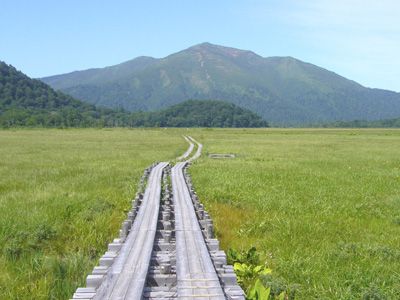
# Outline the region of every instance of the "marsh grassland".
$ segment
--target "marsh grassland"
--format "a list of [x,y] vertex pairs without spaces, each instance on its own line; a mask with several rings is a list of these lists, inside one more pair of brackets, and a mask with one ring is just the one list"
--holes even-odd
[[207,153],[233,153],[238,156],[234,159],[217,160],[203,157],[191,170],[197,192],[210,211],[217,228],[218,234],[224,248],[247,248],[253,244],[261,252],[274,273],[270,285],[279,288],[296,289],[296,299],[400,299],[400,130],[218,130],[205,130],[194,136],[203,142]]
[[[180,135],[189,134],[204,144],[205,154],[190,169],[197,192],[212,216],[223,248],[247,249],[254,245],[274,272],[269,284],[275,288],[296,290],[296,299],[400,299],[400,182],[400,130],[221,129],[160,130],[124,129],[101,130],[91,129],[55,130],[0,130],[0,299],[68,299],[76,287],[84,283],[85,275],[96,263],[110,241],[116,236],[144,168],[156,160],[170,160],[185,152],[187,145]],[[212,159],[207,157],[207,153],[235,153],[235,159]]]
[[116,237],[121,223],[130,204],[130,198],[134,196],[139,179],[146,167],[157,160],[171,159],[183,153],[187,146],[179,135],[166,130],[103,130],[87,129],[53,130],[30,130],[0,131],[0,299],[69,299],[77,286],[82,286],[86,276],[106,249],[107,243]]

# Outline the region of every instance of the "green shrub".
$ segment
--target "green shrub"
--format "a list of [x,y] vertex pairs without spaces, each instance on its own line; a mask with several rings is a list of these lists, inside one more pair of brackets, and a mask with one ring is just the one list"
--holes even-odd
[[266,263],[260,263],[260,257],[255,247],[252,247],[248,250],[239,252],[233,249],[229,249],[227,253],[228,263],[233,264],[235,273],[236,273],[239,285],[243,288],[246,294],[246,298],[249,300],[263,300],[276,299],[280,300],[287,299],[294,299],[294,293],[293,298],[289,298],[284,288],[286,286],[282,285],[277,286],[272,284],[271,278],[272,270],[267,267]]

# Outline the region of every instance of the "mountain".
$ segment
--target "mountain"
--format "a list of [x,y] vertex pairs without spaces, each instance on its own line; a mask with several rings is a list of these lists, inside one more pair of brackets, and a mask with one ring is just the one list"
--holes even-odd
[[358,119],[373,120],[399,117],[400,113],[400,93],[383,90],[366,88],[357,83],[317,66],[289,57],[262,57],[252,52],[207,43],[203,43],[160,59],[141,57],[115,66],[99,69],[93,69],[48,77],[40,79],[53,87],[89,103],[111,107],[121,107],[130,111],[151,111],[182,102],[188,99],[214,99],[230,102],[258,113],[265,119],[276,125],[293,125],[319,123],[342,120],[344,121]]
[[[0,127],[31,126],[54,127],[102,127],[106,126],[161,127],[268,127],[267,122],[253,112],[228,103],[217,101],[187,101],[158,112],[143,112],[131,113],[121,110],[98,108],[93,105],[82,102],[55,90],[41,81],[30,78],[10,65],[0,61]],[[110,77],[99,72],[96,78],[106,80]],[[139,68],[138,64],[133,64]]]
[[58,75],[42,79],[44,82],[58,89],[65,89],[74,86],[78,83],[90,85],[93,84],[106,84],[106,83],[118,81],[133,75],[134,73],[142,70],[154,63],[157,59],[142,56],[117,65],[103,68],[96,68],[83,71],[77,71],[63,75]]
[[125,120],[130,114],[126,112],[97,108],[93,105],[82,102],[60,92],[55,91],[51,87],[40,81],[30,78],[10,65],[0,61],[0,127],[29,126],[60,127],[117,126],[125,126]]
[[148,127],[243,127],[268,127],[268,123],[259,116],[249,110],[241,108],[233,104],[220,101],[205,100],[201,101],[189,100],[182,103],[174,105],[166,109],[156,112],[143,112],[133,113],[131,118],[132,122],[131,125],[137,127],[143,126]]

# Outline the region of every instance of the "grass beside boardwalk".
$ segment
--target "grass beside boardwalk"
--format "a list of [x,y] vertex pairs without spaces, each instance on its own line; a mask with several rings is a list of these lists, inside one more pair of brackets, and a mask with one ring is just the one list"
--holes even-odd
[[156,160],[171,159],[180,155],[188,148],[181,135],[188,133],[204,144],[205,153],[233,153],[238,156],[233,159],[209,159],[205,155],[190,168],[199,195],[212,215],[223,248],[246,248],[255,245],[266,259],[274,274],[269,282],[274,289],[288,287],[297,289],[297,299],[396,299],[400,298],[400,130],[256,129],[196,129],[190,130],[92,129],[44,130],[0,130],[0,299],[68,299],[76,287],[84,283],[85,274],[91,270],[105,250],[107,244],[116,236],[144,168]]
[[400,299],[400,130],[265,130],[205,130],[192,135],[204,144],[206,153],[234,153],[238,157],[234,159],[212,159],[204,157],[190,169],[200,198],[210,211],[217,228],[217,233],[224,247],[248,248],[255,244],[275,272],[270,283],[274,288],[289,287],[296,290],[297,299]]
[[172,159],[186,151],[187,145],[180,135],[170,130],[86,129],[56,130],[12,130],[0,131],[0,299],[69,299],[76,287],[84,284],[85,274],[89,272],[106,249],[107,244],[116,236],[136,188],[144,169],[154,161]]

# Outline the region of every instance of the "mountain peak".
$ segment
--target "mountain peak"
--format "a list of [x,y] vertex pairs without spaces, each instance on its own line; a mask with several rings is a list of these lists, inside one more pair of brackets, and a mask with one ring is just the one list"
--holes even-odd
[[218,45],[207,42],[205,42],[193,46],[187,49],[186,50],[186,51],[190,51],[206,53],[213,53],[222,55],[227,56],[236,57],[246,55],[248,55],[260,57],[260,56],[251,51],[247,50],[243,50],[235,48]]
[[43,80],[55,88],[60,89],[79,99],[83,99],[90,103],[110,107],[121,106],[130,111],[160,109],[190,99],[211,99],[227,101],[256,112],[272,123],[288,125],[306,124],[344,120],[363,119],[367,120],[397,118],[400,114],[400,94],[386,91],[370,90],[327,70],[291,57],[274,57],[264,58],[250,51],[217,45],[205,42],[160,59],[139,59],[113,67],[45,78]]

